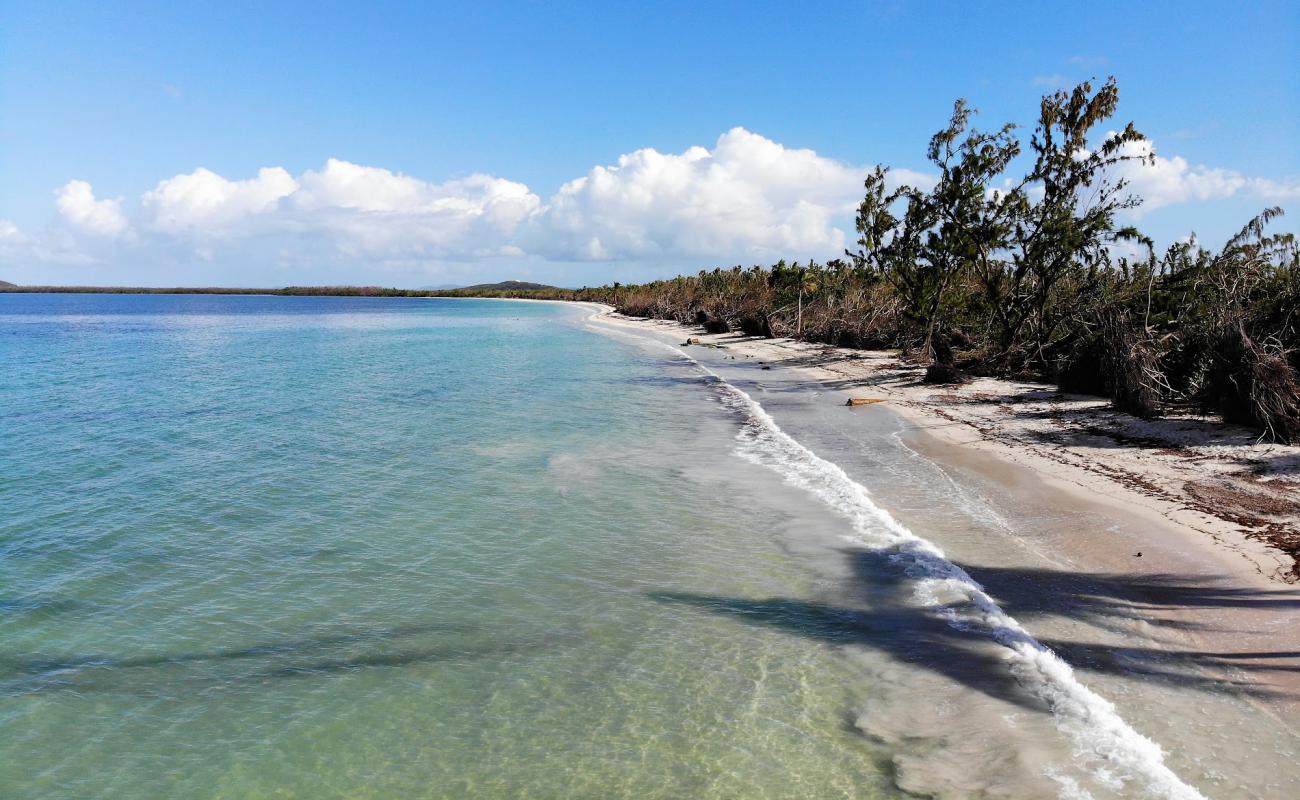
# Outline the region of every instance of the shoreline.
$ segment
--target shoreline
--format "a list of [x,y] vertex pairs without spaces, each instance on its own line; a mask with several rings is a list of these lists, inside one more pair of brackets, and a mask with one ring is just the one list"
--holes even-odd
[[[601,308],[590,319],[598,324],[634,330],[679,345],[689,336],[713,355],[767,371],[762,376],[791,376],[839,407],[848,395],[884,401],[844,412],[892,413],[904,423],[904,445],[954,479],[978,481],[1044,515],[1074,516],[1098,527],[1088,532],[1063,521],[1045,531],[1021,531],[1033,553],[986,555],[978,542],[937,542],[967,560],[981,560],[990,575],[1021,571],[1020,585],[990,587],[1048,597],[1075,592],[1056,620],[1028,624],[1051,635],[1057,622],[1098,624],[1077,610],[1078,599],[1104,595],[1117,609],[1129,648],[1149,648],[1207,677],[1228,694],[1244,690],[1243,699],[1295,736],[1294,715],[1300,712],[1300,640],[1300,588],[1295,587],[1294,558],[1248,533],[1227,503],[1218,516],[1208,504],[1180,496],[1213,485],[1246,492],[1283,501],[1300,456],[1300,447],[1240,441],[1248,432],[1197,419],[1140,420],[1109,410],[1104,399],[1058,395],[1051,386],[981,378],[959,387],[927,385],[919,382],[920,368],[899,364],[893,354],[718,334],[672,322],[626,317]],[[1274,458],[1275,469],[1267,479],[1242,470],[1242,464],[1263,455]],[[1043,556],[1059,566],[1056,578],[1035,584]],[[1077,640],[1069,660],[1094,657],[1087,643]],[[1141,681],[1141,668],[1128,675]]]
[[895,353],[841,348],[786,339],[763,339],[735,334],[707,334],[700,328],[663,320],[626,317],[603,305],[598,316],[609,322],[643,330],[698,339],[703,347],[725,347],[729,353],[802,375],[810,381],[833,388],[853,388],[856,395],[875,401],[910,422],[916,435],[931,438],[939,445],[972,449],[1029,470],[1046,483],[1094,500],[1100,497],[1188,532],[1198,542],[1209,540],[1249,564],[1249,570],[1277,585],[1300,583],[1300,559],[1276,545],[1281,538],[1300,539],[1300,502],[1288,495],[1300,496],[1300,446],[1258,442],[1246,429],[1191,415],[1144,420],[1111,409],[1104,398],[1059,393],[1053,385],[979,377],[961,385],[931,385],[920,382],[925,368],[902,363]]

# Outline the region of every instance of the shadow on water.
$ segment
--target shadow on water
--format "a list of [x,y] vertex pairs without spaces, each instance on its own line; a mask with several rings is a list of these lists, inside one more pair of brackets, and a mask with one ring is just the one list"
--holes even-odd
[[[963,605],[922,606],[913,600],[917,580],[883,553],[848,551],[855,578],[850,593],[835,604],[790,598],[757,599],[672,592],[651,592],[648,596],[659,603],[688,606],[757,626],[770,628],[835,646],[854,646],[885,653],[891,659],[939,674],[963,686],[1028,709],[1045,710],[1045,705],[1017,682],[995,640],[993,627]],[[1053,614],[1108,627],[1122,620],[1148,620],[1159,610],[1245,608],[1300,611],[1300,591],[1256,591],[1215,585],[1177,575],[1137,576],[1065,573],[1046,570],[963,566],[1007,612],[1025,624]],[[1300,699],[1266,684],[1269,673],[1300,672],[1300,652],[1290,650],[1225,652],[1197,650],[1170,644],[1150,647],[1056,638],[1038,640],[1080,670],[1158,682],[1187,689],[1268,698]],[[955,611],[963,620],[959,626],[949,623]]]
[[374,628],[326,636],[284,640],[231,649],[136,656],[82,654],[59,656],[25,655],[0,655],[0,694],[19,695],[60,690],[133,692],[147,694],[166,693],[169,685],[179,683],[188,686],[231,686],[268,679],[321,675],[381,667],[400,667],[434,662],[510,656],[549,647],[571,637],[571,633],[543,632],[507,637],[470,625],[451,623],[427,624]]
[[50,616],[85,609],[88,604],[66,599],[22,598],[0,598],[0,618],[11,618],[25,615],[42,616]]

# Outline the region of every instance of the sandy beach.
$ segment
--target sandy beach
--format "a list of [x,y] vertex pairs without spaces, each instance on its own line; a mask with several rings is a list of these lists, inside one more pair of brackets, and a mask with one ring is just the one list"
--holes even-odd
[[1134,513],[1155,515],[1197,539],[1210,539],[1248,565],[1248,570],[1275,582],[1296,583],[1300,578],[1300,446],[1263,442],[1252,431],[1191,415],[1145,421],[1111,409],[1103,398],[1064,394],[1046,384],[978,377],[962,385],[939,386],[922,383],[924,368],[903,362],[894,352],[852,350],[779,338],[765,339],[729,334],[705,334],[703,330],[665,321],[630,318],[611,313],[607,321],[699,340],[701,346],[726,348],[729,354],[772,367],[793,370],[825,386],[852,390],[855,397],[883,402],[936,441],[988,454],[1031,470],[1043,480],[1086,497],[1131,507]]
[[[981,378],[959,386],[930,386],[921,381],[923,369],[902,362],[895,353],[848,350],[781,339],[759,339],[607,313],[592,321],[676,342],[699,342],[682,348],[703,363],[743,366],[754,372],[761,402],[763,385],[808,389],[825,408],[825,425],[833,425],[837,414],[896,414],[908,447],[940,467],[952,480],[997,501],[1007,521],[1008,541],[969,538],[956,526],[948,531],[919,509],[888,508],[901,521],[921,527],[1027,627],[1077,667],[1140,693],[1150,689],[1201,696],[1221,692],[1244,698],[1277,735],[1295,737],[1294,718],[1300,707],[1300,606],[1295,554],[1300,528],[1300,447],[1259,442],[1250,431],[1191,416],[1146,421],[1110,410],[1105,399],[1058,394],[1054,386]],[[1155,726],[1165,699],[1152,701],[1148,728]],[[859,407],[841,408],[849,397],[878,401]],[[1177,711],[1165,710],[1171,728],[1178,727]]]

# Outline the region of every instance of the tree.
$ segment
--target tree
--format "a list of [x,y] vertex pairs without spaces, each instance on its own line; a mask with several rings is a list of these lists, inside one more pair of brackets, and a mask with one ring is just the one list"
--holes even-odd
[[1109,135],[1096,149],[1090,149],[1089,135],[1096,126],[1113,115],[1120,95],[1113,76],[1094,94],[1091,82],[1084,82],[1069,92],[1059,91],[1042,99],[1038,124],[1030,143],[1035,159],[1030,171],[1005,199],[1012,218],[1007,246],[1010,264],[990,262],[983,266],[981,277],[989,308],[998,330],[998,364],[1002,370],[1023,368],[1028,364],[1045,367],[1059,321],[1057,293],[1064,279],[1076,270],[1094,268],[1109,260],[1109,247],[1120,240],[1139,238],[1135,228],[1116,228],[1116,212],[1137,206],[1141,200],[1125,193],[1126,180],[1112,178],[1112,168],[1125,161],[1154,160],[1154,153],[1130,146],[1146,140],[1129,122],[1121,132]]
[[[993,134],[970,129],[969,122],[974,111],[962,100],[957,100],[948,125],[931,138],[926,156],[939,172],[935,186],[928,193],[907,185],[889,192],[886,188],[887,171],[879,165],[865,181],[866,193],[857,216],[859,252],[849,254],[858,265],[873,269],[890,281],[903,298],[905,311],[922,330],[921,359],[930,361],[936,356],[935,336],[944,323],[950,292],[961,276],[978,265],[984,265],[1005,247],[1010,203],[990,187],[1021,149],[1009,123]],[[894,209],[901,205],[902,217],[895,216]]]

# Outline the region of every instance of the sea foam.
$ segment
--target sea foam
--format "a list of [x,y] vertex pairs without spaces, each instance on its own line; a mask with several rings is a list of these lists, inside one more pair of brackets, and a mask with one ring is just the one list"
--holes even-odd
[[[917,578],[917,600],[941,613],[953,629],[984,634],[1007,650],[1007,665],[1018,682],[1051,710],[1058,728],[1070,737],[1081,765],[1110,790],[1123,792],[1129,785],[1151,797],[1175,800],[1204,800],[1204,796],[1166,767],[1160,746],[1131,727],[1119,714],[1115,705],[1079,682],[1070,665],[1038,641],[998,605],[966,571],[946,558],[940,548],[909,530],[873,501],[868,490],[835,464],[820,457],[782,430],[770,414],[752,397],[679,348],[651,339],[705,373],[719,392],[722,404],[742,417],[737,455],[778,472],[790,484],[806,491],[851,521],[857,544],[894,559],[900,569]],[[1062,796],[1087,796],[1075,783],[1054,777],[1062,787]]]

